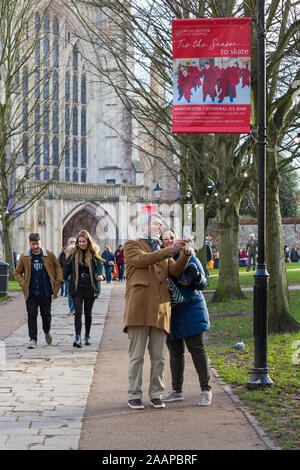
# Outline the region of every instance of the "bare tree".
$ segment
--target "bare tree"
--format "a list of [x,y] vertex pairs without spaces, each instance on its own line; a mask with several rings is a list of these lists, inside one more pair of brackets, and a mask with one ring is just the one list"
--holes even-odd
[[[212,180],[217,203],[219,235],[220,267],[219,281],[214,300],[221,301],[227,298],[239,298],[244,297],[239,284],[238,253],[239,211],[241,200],[257,175],[257,162],[255,132],[249,136],[216,134],[207,138],[199,135],[171,134],[172,61],[171,18],[198,17],[218,17],[247,16],[252,17],[252,99],[251,120],[254,132],[257,122],[257,46],[256,1],[213,0],[200,2],[190,0],[164,1],[120,1],[95,0],[91,3],[98,8],[102,21],[101,26],[84,22],[90,33],[90,39],[101,52],[101,62],[96,72],[105,82],[113,88],[149,139],[154,138],[157,144],[177,156],[181,165],[181,182],[193,184],[195,202],[205,203],[207,188]],[[268,47],[267,75],[268,79],[268,144],[273,151],[268,152],[267,203],[268,213],[273,215],[267,218],[268,266],[270,273],[270,322],[272,331],[278,331],[277,327],[273,328],[273,317],[283,325],[279,330],[296,327],[290,314],[288,304],[288,292],[283,262],[281,218],[278,201],[278,185],[280,176],[277,155],[278,147],[289,145],[297,116],[298,108],[292,101],[294,90],[291,85],[299,79],[299,72],[293,60],[299,53],[299,21],[294,17],[298,1],[286,1],[274,0],[268,3],[267,19]],[[152,86],[149,77],[150,64],[155,70],[157,87]],[[280,297],[284,308],[278,307],[273,299]],[[154,151],[149,153],[150,158],[160,158]],[[292,146],[289,161],[295,156]],[[283,314],[288,320],[280,322]],[[141,144],[140,150],[146,151]]]
[[[0,112],[0,213],[6,261],[10,264],[10,278],[13,278],[14,267],[12,252],[12,225],[15,219],[41,198],[47,187],[57,177],[59,166],[63,157],[64,143],[59,142],[59,131],[61,127],[58,94],[58,50],[59,30],[54,27],[51,31],[48,8],[52,2],[47,2],[42,11],[37,12],[37,3],[27,0],[20,2],[9,0],[2,0],[0,4],[0,77],[1,89]],[[35,182],[29,186],[30,180]]]

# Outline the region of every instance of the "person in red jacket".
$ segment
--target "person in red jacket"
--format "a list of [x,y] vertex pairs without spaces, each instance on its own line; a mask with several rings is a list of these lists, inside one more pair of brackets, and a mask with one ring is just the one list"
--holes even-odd
[[220,85],[222,90],[220,94],[219,95],[218,103],[222,103],[225,97],[229,96],[231,102],[233,102],[233,99],[236,98],[236,87],[234,73],[232,69],[232,67],[228,67],[226,63],[223,64],[223,69],[221,73],[220,81]]
[[241,70],[238,64],[238,62],[235,62],[233,67],[232,67],[235,80],[235,85],[239,85],[240,83]]
[[244,88],[246,86],[250,87],[250,76],[251,74],[248,67],[248,64],[245,64],[241,71],[242,79],[242,88]]
[[188,103],[190,103],[190,99],[192,95],[191,91],[192,87],[192,77],[184,67],[181,67],[179,74],[178,85],[179,95],[178,101],[184,96]]
[[115,257],[118,270],[118,274],[119,282],[121,282],[124,278],[125,262],[125,258],[124,254],[123,245],[120,244],[114,254]]
[[204,77],[203,82],[203,102],[205,102],[208,94],[211,98],[213,103],[217,94],[216,92],[217,76],[214,66],[208,62],[205,62],[205,65],[200,74]]
[[195,92],[202,84],[200,77],[200,73],[201,73],[197,65],[196,61],[193,61],[191,66],[189,67],[188,68],[188,75],[189,73],[192,80],[192,87],[194,88]]
[[217,88],[217,92],[218,94],[221,90],[220,81],[222,68],[217,65],[215,67],[216,74]]

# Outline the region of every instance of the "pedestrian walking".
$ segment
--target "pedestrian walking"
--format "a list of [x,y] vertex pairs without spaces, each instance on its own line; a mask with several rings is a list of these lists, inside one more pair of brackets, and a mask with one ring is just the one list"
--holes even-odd
[[111,249],[110,246],[106,246],[101,256],[103,258],[104,262],[105,275],[107,283],[108,284],[110,284],[112,280],[112,272],[114,272],[115,259]]
[[[63,271],[64,264],[66,259],[66,251],[65,253],[66,247],[63,247],[63,248],[60,254],[59,255],[58,260],[60,264],[62,271]],[[61,285],[60,294],[62,296],[67,296],[65,283],[64,281]]]
[[[75,310],[74,303],[72,296],[70,294],[70,275],[68,278],[64,280],[65,288],[66,293],[68,298],[69,311],[68,315],[73,315],[75,314]],[[76,239],[75,237],[71,237],[68,239],[67,246],[64,252],[65,256],[65,260],[67,259],[71,252],[74,247],[75,247]],[[62,270],[64,267],[65,261],[64,261]]]
[[206,258],[205,273],[208,278],[210,274],[209,264],[213,257],[212,249],[210,240],[213,239],[208,235],[206,238],[205,244],[206,254]]
[[[183,401],[184,397],[182,393],[185,364],[185,344],[192,357],[193,363],[197,372],[201,389],[200,396],[199,406],[206,406],[211,404],[212,396],[207,356],[204,344],[204,332],[210,328],[209,316],[205,299],[201,291],[207,286],[207,282],[202,265],[193,252],[188,264],[181,276],[171,278],[179,290],[185,301],[172,307],[170,333],[167,338],[167,345],[170,357],[170,366],[172,382],[172,390],[161,399],[165,402]],[[165,231],[162,236],[163,246],[168,247],[172,242],[175,235],[173,231]],[[176,261],[178,254],[172,255]],[[188,239],[192,245],[192,239],[188,238]]]
[[[75,245],[75,241],[76,241],[75,237],[70,237],[68,240],[66,247],[62,250],[58,258],[62,271],[63,271],[65,262],[66,262],[67,254],[68,247],[72,247]],[[61,296],[65,294],[66,297],[70,297],[68,295],[68,280],[66,280],[61,286],[61,290],[60,294]]]
[[89,233],[85,230],[81,230],[76,238],[75,246],[68,257],[65,264],[63,273],[64,279],[69,279],[69,291],[74,303],[75,313],[75,340],[72,345],[78,348],[82,347],[81,337],[82,323],[82,315],[84,309],[85,321],[85,345],[91,345],[90,332],[92,321],[92,309],[96,298],[100,294],[101,288],[100,281],[104,280],[104,271],[102,261],[98,254],[98,248],[94,243]]
[[256,264],[256,259],[258,246],[258,242],[255,238],[254,234],[250,234],[250,236],[246,246],[246,251],[248,258],[248,265],[246,269],[246,271],[249,271],[251,267],[251,260],[253,263],[253,271],[255,270]]
[[[160,249],[161,242],[160,238],[162,231],[162,217],[157,213],[145,214],[142,225],[142,232],[137,240],[129,240],[124,245],[126,265],[126,300],[123,331],[128,334],[129,342],[129,370],[128,406],[133,409],[143,409],[142,394],[142,376],[145,350],[147,342],[150,356],[151,366],[149,391],[150,403],[155,408],[162,408],[166,406],[161,399],[164,389],[164,372],[166,348],[166,337],[170,330],[170,317],[171,313],[169,284],[168,277],[172,275],[178,275],[185,269],[191,253],[183,240],[177,240],[168,247]],[[176,263],[173,258],[173,254],[180,250],[180,254]]]
[[114,254],[114,255],[116,262],[117,265],[119,282],[123,281],[124,277],[125,265],[125,259],[123,245],[120,244]]
[[51,324],[51,307],[52,297],[56,300],[63,279],[61,267],[55,255],[50,251],[42,247],[39,233],[30,233],[29,238],[29,244],[30,248],[20,256],[15,272],[15,277],[22,289],[26,303],[28,318],[29,343],[27,348],[35,348],[37,344],[38,331],[37,324],[38,309],[39,307],[42,319],[43,330],[47,344],[52,344],[52,336],[50,332]]
[[284,252],[285,262],[288,263],[290,262],[290,251],[288,246],[285,246],[284,248]]
[[300,258],[299,255],[299,254],[295,246],[293,245],[291,249],[290,258],[291,262],[298,262]]

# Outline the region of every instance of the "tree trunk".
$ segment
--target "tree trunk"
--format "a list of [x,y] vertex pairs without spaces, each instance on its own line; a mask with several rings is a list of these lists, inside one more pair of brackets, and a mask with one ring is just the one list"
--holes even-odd
[[239,278],[239,258],[238,254],[239,238],[239,217],[238,213],[239,206],[239,202],[231,202],[227,207],[218,212],[219,246],[219,279],[217,288],[212,300],[214,302],[218,302],[235,299],[242,299],[246,298],[241,289]]
[[289,296],[283,248],[284,247],[283,240],[282,224],[279,201],[279,175],[276,163],[276,157],[275,152],[270,152],[267,159],[268,165],[267,190],[266,193],[266,209],[267,213],[266,222],[266,228],[267,266],[270,277],[269,283],[268,308],[268,329],[270,333],[279,333],[299,331],[300,326],[291,314],[289,303]]
[[7,217],[3,217],[2,222],[2,229],[4,245],[5,257],[6,262],[9,264],[9,280],[14,280],[14,264],[12,248],[11,239],[12,241],[11,234],[11,223],[8,219]]

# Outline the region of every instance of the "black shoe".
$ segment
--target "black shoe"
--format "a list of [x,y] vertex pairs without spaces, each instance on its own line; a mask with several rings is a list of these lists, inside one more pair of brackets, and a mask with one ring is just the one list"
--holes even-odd
[[90,337],[89,336],[85,336],[85,345],[90,345],[91,343]]
[[81,348],[82,346],[81,339],[79,335],[76,335],[75,341],[73,343],[73,347]]

